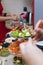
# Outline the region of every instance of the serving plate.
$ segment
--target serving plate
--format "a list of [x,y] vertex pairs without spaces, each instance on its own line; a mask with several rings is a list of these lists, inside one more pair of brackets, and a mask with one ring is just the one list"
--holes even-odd
[[7,38],[5,40],[6,43],[12,43],[12,42],[17,40],[17,38],[11,37]]
[[36,45],[43,46],[43,41],[40,41],[36,43]]
[[19,45],[23,42],[27,42],[29,40],[20,39],[18,40],[14,42],[13,41],[11,45],[10,43],[10,46],[8,48],[11,53],[14,54],[20,55],[21,53]]
[[43,51],[43,41],[40,41],[36,43],[36,46]]

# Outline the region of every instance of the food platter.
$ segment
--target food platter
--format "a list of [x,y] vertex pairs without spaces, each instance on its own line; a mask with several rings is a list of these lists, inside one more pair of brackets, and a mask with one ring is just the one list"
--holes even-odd
[[[11,55],[19,57],[18,56],[20,57],[21,55],[21,53],[19,45],[23,42],[27,42],[29,39],[30,36],[31,38],[34,32],[35,31],[31,30],[27,27],[26,28],[24,27],[18,26],[20,27],[16,27],[16,29],[14,28],[9,32],[6,34],[6,37],[4,41],[2,47],[3,47],[2,50],[4,47],[5,51],[5,55],[3,52],[4,52],[3,50],[2,55],[0,55],[2,57],[7,57]],[[8,51],[6,51],[6,47],[7,48]],[[6,45],[7,45],[8,46],[6,46]],[[6,53],[7,52],[9,53]],[[15,60],[14,59],[14,61],[15,61]],[[15,63],[14,62],[14,64],[15,64]]]
[[16,53],[16,55],[19,54],[20,54],[19,44],[16,42],[14,43],[13,43],[8,47],[10,48],[8,48],[11,53],[15,55]]
[[9,32],[8,32],[6,36],[8,37],[9,34],[9,37],[20,38],[27,38],[32,37],[32,36],[34,32],[34,30],[29,28],[27,29],[23,28],[21,29],[17,29],[13,28],[13,30]]
[[2,46],[6,48],[8,48],[9,52],[13,54],[21,54],[19,46],[22,42],[27,42],[30,36],[31,38],[34,32],[34,30],[28,26],[25,26],[25,27],[21,25],[20,25],[16,27],[15,27],[9,32],[6,34],[6,36],[9,35],[9,37],[6,37],[4,43],[3,41],[3,45]]
[[[9,51],[13,54],[20,54],[20,50],[19,45],[20,43],[28,41],[29,37],[33,37],[32,36],[34,32],[34,30],[28,26],[25,26],[25,27],[21,25],[17,25],[19,26],[13,28],[9,33],[8,31],[7,35],[11,36],[10,37],[5,39],[5,42],[11,43],[9,47],[8,46]],[[13,42],[12,40],[13,38]]]
[[22,39],[18,40],[17,41],[12,43],[8,48],[9,50],[12,54],[21,55],[20,49],[19,45],[23,42],[27,42],[29,40],[25,40]]
[[10,55],[10,53],[8,49],[9,48],[3,48],[0,52],[0,56],[6,57],[6,56]]

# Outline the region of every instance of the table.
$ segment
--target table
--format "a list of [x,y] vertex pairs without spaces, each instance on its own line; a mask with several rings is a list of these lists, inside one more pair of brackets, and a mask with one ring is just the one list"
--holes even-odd
[[2,63],[1,65],[14,65],[13,60],[14,55],[12,54],[8,55],[10,56],[4,57],[0,56],[0,61],[1,59]]

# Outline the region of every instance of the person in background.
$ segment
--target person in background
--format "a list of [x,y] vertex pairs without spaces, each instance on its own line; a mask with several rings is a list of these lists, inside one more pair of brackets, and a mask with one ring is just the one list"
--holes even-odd
[[10,31],[10,30],[5,27],[5,21],[8,20],[17,20],[19,18],[15,15],[16,16],[3,16],[3,7],[1,3],[1,0],[0,1],[0,42],[2,42],[2,41],[5,37],[6,33]]
[[24,6],[23,11],[26,12],[26,22],[29,23],[29,17],[30,11],[29,13],[26,6],[25,8]]
[[[25,43],[22,43],[20,44],[21,53],[23,58],[25,60],[26,63],[26,65],[43,65],[43,52],[33,43],[31,37],[28,42]],[[43,38],[43,20],[39,20],[39,22],[36,24],[36,27],[35,27],[35,34],[34,35],[35,35],[34,40],[38,40]],[[40,35],[41,35],[41,36]],[[40,37],[39,36],[40,36]],[[36,39],[37,38],[37,39]]]
[[28,24],[29,26],[29,22],[31,24],[30,16],[30,12],[28,12],[27,7],[23,7],[23,12],[20,14],[23,24]]

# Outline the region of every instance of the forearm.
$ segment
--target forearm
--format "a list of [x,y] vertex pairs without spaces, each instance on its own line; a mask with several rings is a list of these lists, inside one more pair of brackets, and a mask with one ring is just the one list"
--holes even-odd
[[0,21],[4,21],[12,19],[10,16],[6,17],[2,16],[0,16]]

